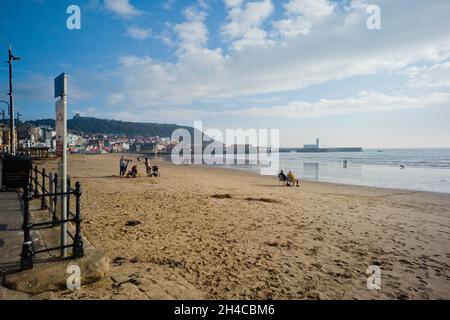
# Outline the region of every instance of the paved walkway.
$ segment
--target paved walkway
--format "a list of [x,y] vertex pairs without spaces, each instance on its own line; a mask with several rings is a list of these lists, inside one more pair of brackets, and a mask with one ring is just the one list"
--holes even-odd
[[[0,192],[0,283],[4,274],[8,273],[12,273],[20,271],[20,257],[23,241],[23,232],[21,228],[23,221],[23,214],[21,197],[21,193],[14,191]],[[41,249],[45,247],[40,230],[32,230],[31,235],[35,250]],[[35,258],[35,263],[43,259],[47,259],[51,256],[48,254],[41,254],[39,260]],[[38,215],[40,214],[36,211],[30,208],[33,222],[33,210]],[[1,177],[2,167],[0,161],[0,184],[1,182]]]
[[23,240],[23,233],[21,226],[23,221],[20,194],[16,192],[0,192],[0,273],[9,272],[19,268],[20,266],[20,256]]

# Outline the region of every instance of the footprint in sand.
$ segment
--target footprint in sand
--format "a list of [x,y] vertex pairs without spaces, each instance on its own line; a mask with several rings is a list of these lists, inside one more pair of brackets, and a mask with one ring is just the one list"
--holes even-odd
[[212,198],[223,199],[230,199],[233,197],[228,193],[224,194],[215,194],[211,195]]
[[424,280],[421,276],[416,276],[416,279],[418,279],[419,283],[426,286],[428,285],[428,282]]
[[268,203],[280,203],[280,201],[273,199],[261,197],[261,198],[248,197],[246,198],[245,199],[245,200],[250,201],[256,201]]

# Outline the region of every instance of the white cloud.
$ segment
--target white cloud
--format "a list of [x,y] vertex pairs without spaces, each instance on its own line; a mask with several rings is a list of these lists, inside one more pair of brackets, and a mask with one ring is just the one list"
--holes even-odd
[[415,66],[408,68],[404,73],[409,77],[408,85],[413,88],[450,88],[450,60],[449,62],[439,63],[428,66],[424,66],[420,67]]
[[178,46],[181,51],[189,51],[200,48],[204,47],[207,43],[208,39],[208,30],[205,24],[206,13],[194,7],[187,7],[183,13],[186,19],[186,21],[182,23],[175,25],[173,29],[177,35],[178,39]]
[[222,36],[226,39],[232,41],[234,49],[241,49],[247,45],[260,44],[264,44],[270,42],[268,38],[268,33],[264,30],[262,26],[264,22],[273,12],[274,8],[271,0],[265,0],[248,2],[243,5],[243,1],[227,0],[225,2],[228,12],[227,23],[222,28]]
[[330,15],[334,10],[334,6],[327,0],[291,0],[284,5],[285,10],[288,15],[301,15],[308,19],[313,20],[319,20],[325,17]]
[[[138,112],[126,111],[102,113],[95,112],[90,115],[96,116],[121,119],[131,121],[141,121],[155,119],[172,122],[177,121],[183,122],[209,118],[213,118],[225,116],[252,118],[291,120],[294,119],[313,119],[336,115],[354,114],[356,113],[414,109],[431,107],[441,104],[450,102],[450,93],[446,92],[438,92],[416,97],[404,95],[387,95],[379,92],[363,91],[359,91],[356,97],[341,99],[321,99],[315,102],[299,101],[293,101],[287,104],[270,107],[255,107],[229,111],[208,111],[189,108],[162,108],[142,110]],[[117,95],[111,95],[111,100],[119,99],[121,102],[123,97]]]
[[137,16],[142,14],[143,12],[134,7],[130,2],[130,0],[104,0],[104,7],[105,9],[114,13],[118,15],[123,18],[129,18]]
[[277,106],[266,108],[258,108],[258,107],[229,112],[227,114],[239,114],[240,116],[259,117],[279,117],[293,119],[318,118],[333,115],[350,114],[354,113],[367,112],[421,108],[427,107],[449,102],[450,100],[450,93],[444,92],[437,92],[419,97],[413,97],[402,95],[388,95],[378,92],[360,91],[356,98],[336,99],[321,99],[316,102],[293,101],[285,105]]
[[334,5],[327,0],[290,0],[289,2],[283,5],[287,18],[273,22],[274,29],[273,34],[285,37],[295,37],[302,34],[306,34],[310,32],[314,24],[318,24],[333,13],[334,9]]
[[143,28],[136,26],[129,26],[127,30],[127,35],[135,39],[142,40],[147,38],[151,36],[152,32],[153,31],[149,28]]
[[171,10],[175,2],[175,0],[165,0],[162,6],[164,10]]
[[[223,50],[219,48],[208,48],[210,32],[206,26],[207,14],[201,6],[188,7],[184,12],[185,21],[170,27],[174,34],[175,60],[171,62],[158,61],[149,56],[124,56],[120,58],[118,69],[108,73],[108,83],[114,83],[114,92],[127,102],[127,108],[137,114],[143,114],[162,107],[167,111],[176,109],[186,116],[193,113],[186,106],[190,104],[201,103],[229,102],[244,109],[249,105],[255,105],[247,99],[260,95],[268,97],[302,89],[311,86],[358,76],[395,74],[407,71],[409,86],[422,87],[426,83],[444,87],[448,65],[446,61],[450,55],[450,39],[447,32],[450,28],[449,16],[439,5],[431,6],[424,3],[404,0],[383,2],[382,29],[378,31],[369,31],[366,27],[366,10],[353,4],[344,12],[333,9],[312,11],[303,5],[283,8],[293,14],[304,12],[317,17],[311,19],[314,32],[278,39],[269,39],[262,26],[270,26],[268,7],[255,16],[247,17],[245,12],[250,4],[261,4],[265,1],[246,2],[237,0],[226,0],[229,17],[226,25],[234,21],[240,22],[226,28],[232,49],[241,43],[239,50]],[[412,106],[419,106],[421,99],[428,105],[431,97],[405,99],[410,89],[406,86],[402,96],[389,96],[392,103],[379,103],[382,108],[396,108],[395,104],[405,106],[405,100]],[[363,95],[341,102],[352,105],[375,106],[370,101],[382,101],[383,93],[376,93],[369,97]],[[307,115],[309,105],[293,102],[280,106],[281,110],[298,110]],[[329,105],[337,108],[338,112],[359,112],[357,107],[344,107],[334,101],[326,101]],[[317,101],[313,106],[325,110],[324,102]],[[104,101],[115,102],[113,98],[104,93]],[[427,80],[432,74],[440,79],[433,82]],[[413,23],[420,32],[411,32],[410,27]],[[404,7],[408,7],[408,15],[404,14]],[[265,43],[256,45],[258,39]],[[351,22],[346,18],[353,14]],[[220,30],[223,36],[225,26]],[[203,115],[195,110],[195,115]],[[231,18],[234,9],[235,18]]]
[[209,5],[207,1],[208,0],[197,0],[197,6],[202,9],[205,10],[209,9]]

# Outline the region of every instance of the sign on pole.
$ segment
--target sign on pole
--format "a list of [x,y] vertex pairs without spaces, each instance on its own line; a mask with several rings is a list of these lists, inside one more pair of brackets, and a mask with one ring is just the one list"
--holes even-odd
[[64,98],[62,98],[56,102],[56,116],[55,120],[56,134],[56,154],[58,157],[62,157],[63,155],[64,144],[66,128],[66,116],[65,103]]
[[60,183],[59,183],[61,195],[60,207],[61,219],[62,223],[61,224],[61,256],[65,256],[67,253],[67,249],[65,247],[67,243],[67,219],[67,143],[67,75],[64,73],[55,78],[54,84],[55,92],[55,98],[59,97],[60,99],[55,103],[56,115],[55,123],[56,137],[56,153],[60,158]]
[[67,94],[67,76],[64,72],[57,77],[55,78],[54,83],[55,98],[56,98],[68,95]]

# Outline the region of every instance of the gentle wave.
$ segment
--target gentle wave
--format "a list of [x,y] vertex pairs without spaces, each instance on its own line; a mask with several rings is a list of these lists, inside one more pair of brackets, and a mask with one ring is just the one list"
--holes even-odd
[[[364,150],[363,152],[349,153],[344,152],[340,153],[279,153],[280,169],[294,171],[300,179],[336,183],[367,186],[435,192],[450,193],[450,149],[385,149],[381,152],[374,150]],[[224,164],[215,166],[259,173],[260,165],[252,164]],[[238,155],[237,159],[246,159],[249,155]],[[347,160],[347,168],[343,167],[343,160]],[[170,156],[164,158],[170,161]],[[229,154],[226,158],[234,157]]]

